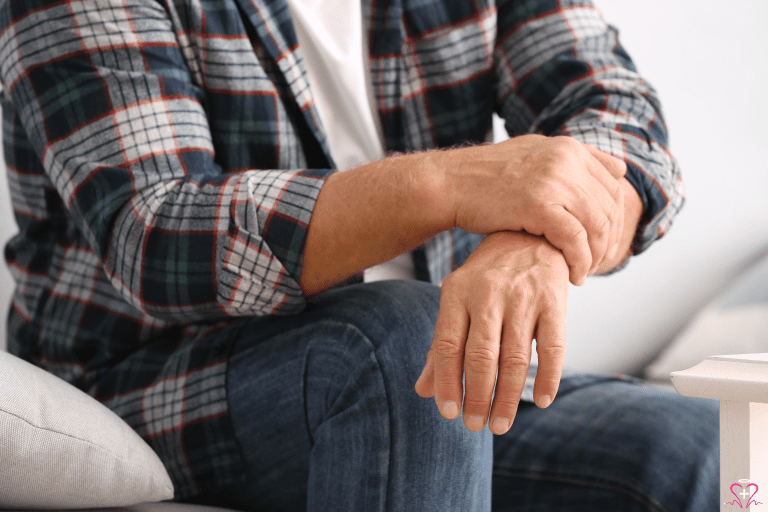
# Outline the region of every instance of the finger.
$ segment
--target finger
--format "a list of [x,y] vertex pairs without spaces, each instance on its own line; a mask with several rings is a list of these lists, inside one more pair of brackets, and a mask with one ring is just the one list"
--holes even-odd
[[[585,153],[584,163],[591,177],[584,182],[586,194],[582,193],[579,199],[589,201],[585,206],[592,209],[586,212],[577,213],[577,217],[584,223],[589,235],[591,248],[593,253],[592,267],[589,273],[594,273],[600,264],[616,250],[621,231],[620,224],[621,211],[618,202],[622,195],[622,191],[619,181],[608,172],[601,162],[589,153]],[[592,221],[591,225],[586,223]]]
[[584,142],[583,145],[606,169],[610,173],[614,179],[618,180],[626,176],[627,166],[623,160],[603,151],[600,150]]
[[[611,170],[604,163],[609,164],[614,168],[624,163],[586,144],[581,144],[585,151],[584,162],[592,180],[588,180],[594,204],[598,205],[604,216],[596,216],[597,224],[592,227],[586,225],[590,239],[590,245],[593,251],[593,259],[590,274],[595,273],[602,262],[614,254],[618,246],[621,231],[619,222],[621,213],[618,203],[622,193],[619,181]],[[598,237],[593,240],[595,230],[605,229],[606,237],[605,241],[598,239],[603,234],[597,231]]]
[[566,208],[583,225],[587,232],[587,241],[590,248],[592,261],[588,273],[594,273],[605,257],[609,247],[613,247],[617,235],[616,224],[618,210],[614,196],[617,191],[617,181],[595,156],[590,151],[585,144],[567,137],[560,141],[564,152],[559,155],[564,158],[561,162],[566,167],[559,167],[560,171],[567,169],[566,174],[558,174],[564,187],[556,190],[549,189],[553,198]]
[[[593,253],[592,266],[589,274],[594,274],[602,262],[609,257],[616,249],[618,243],[620,211],[617,198],[621,196],[621,189],[617,181],[603,171],[602,176],[610,182],[605,184],[593,177],[593,199],[598,211],[593,213],[595,223],[591,227],[596,234],[591,245]],[[595,166],[602,166],[595,159]]]
[[498,296],[491,299],[499,305],[482,304],[480,308],[473,308],[470,318],[470,325],[464,355],[464,370],[465,388],[463,413],[465,424],[470,431],[481,431],[485,426],[491,404],[497,372],[502,322],[501,301]]
[[463,393],[463,386],[462,382],[463,372],[465,342],[469,323],[469,316],[466,308],[458,297],[447,279],[442,288],[440,306],[431,350],[434,358],[434,398],[439,411],[447,419],[457,418],[461,409]]
[[534,385],[534,399],[536,404],[542,408],[548,407],[556,395],[558,390],[564,361],[566,336],[565,327],[565,299],[562,299],[562,304],[555,299],[552,305],[539,316],[536,331],[538,362],[537,374]]
[[415,390],[422,398],[426,398],[434,396],[434,359],[432,350],[430,350],[427,355],[426,359],[426,363],[421,375],[415,385]]
[[614,261],[618,254],[622,249],[623,236],[625,227],[624,225],[626,212],[625,211],[625,197],[624,190],[620,185],[617,203],[619,215],[617,223],[617,229],[616,242],[614,246],[614,250],[609,252],[606,256],[607,260]]
[[[602,183],[590,174],[586,178],[572,184],[570,189],[576,193],[566,208],[580,221],[587,231],[591,255],[591,265],[588,273],[593,274],[605,257],[608,250],[614,243],[616,220],[618,216],[618,210],[615,200],[605,188]],[[601,165],[597,161],[589,157],[597,166]]]
[[593,175],[600,179],[603,184],[613,197],[618,207],[616,221],[612,224],[613,232],[605,258],[612,260],[620,248],[620,244],[624,227],[623,224],[624,211],[623,200],[623,190],[620,183],[626,174],[627,170],[626,163],[622,160],[595,148],[587,144],[582,144],[600,165],[601,170],[606,169],[612,178],[607,177],[605,172],[596,172],[597,168],[593,167],[591,171]]
[[527,227],[526,231],[536,235],[543,235],[555,247],[561,250],[569,267],[569,276],[570,282],[577,286],[581,286],[585,282],[588,272],[592,265],[592,257],[586,230],[573,214],[560,205],[553,204],[541,211],[541,215],[537,216],[540,222]]
[[531,358],[531,345],[533,337],[534,319],[531,308],[520,302],[516,302],[510,306],[514,308],[504,321],[500,350],[498,374],[489,423],[491,431],[498,436],[508,431],[514,421],[522,392],[523,392]]

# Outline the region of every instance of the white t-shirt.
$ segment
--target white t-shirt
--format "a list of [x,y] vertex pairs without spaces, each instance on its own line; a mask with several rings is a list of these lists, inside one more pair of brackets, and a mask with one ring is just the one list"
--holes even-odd
[[[382,134],[374,108],[374,101],[368,74],[368,61],[362,21],[361,4],[360,0],[287,0],[308,74],[309,85],[313,93],[316,108],[325,131],[331,154],[338,168],[343,171],[383,157],[384,153]],[[415,279],[414,264],[409,252],[389,261],[366,270],[363,277],[366,282],[387,279]]]

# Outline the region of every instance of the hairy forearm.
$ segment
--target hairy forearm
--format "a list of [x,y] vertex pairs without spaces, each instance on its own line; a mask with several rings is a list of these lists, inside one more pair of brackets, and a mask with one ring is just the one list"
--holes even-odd
[[355,273],[388,260],[413,248],[440,232],[453,227],[453,219],[441,191],[442,175],[431,165],[427,165],[428,153],[386,158],[356,169],[336,174],[328,178],[319,195],[308,230],[302,275],[299,283],[305,295],[312,295]]
[[[328,178],[317,199],[308,230],[300,285],[305,295],[310,296],[359,271],[392,258],[415,247],[441,231],[458,226],[476,233],[488,233],[498,231],[528,231],[536,235],[547,234],[545,228],[537,226],[536,209],[526,197],[527,177],[539,175],[536,169],[523,169],[526,162],[512,163],[512,156],[532,153],[528,147],[485,146],[462,151],[431,152],[387,158]],[[640,199],[631,184],[624,178],[619,178],[623,190],[625,215],[620,235],[621,246],[612,257],[603,259],[596,272],[604,272],[616,266],[628,255],[642,210]],[[494,172],[458,172],[464,160],[475,166],[485,166]],[[462,222],[458,212],[462,205],[474,215]],[[532,229],[526,228],[525,216],[533,216]],[[583,174],[571,187],[580,188],[580,180],[592,178]],[[537,196],[550,201],[546,187]],[[500,166],[511,166],[506,174],[495,170]],[[567,159],[563,166],[572,168]],[[606,173],[606,179],[614,180]]]

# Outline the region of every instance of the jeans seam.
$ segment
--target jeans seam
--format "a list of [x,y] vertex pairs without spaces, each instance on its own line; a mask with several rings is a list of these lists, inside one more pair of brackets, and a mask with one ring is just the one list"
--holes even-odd
[[[390,396],[387,389],[387,380],[377,353],[382,346],[377,346],[371,341],[371,337],[363,331],[362,326],[351,322],[347,323],[339,322],[349,329],[353,329],[366,342],[370,349],[381,379],[383,384],[383,391],[387,406],[387,415],[388,431],[387,450],[388,456],[386,484],[384,490],[384,495],[381,499],[382,511],[387,510],[387,502],[390,488],[392,485],[393,473],[392,469],[394,466],[392,444],[393,422],[392,413],[393,407]],[[349,378],[345,383],[343,387],[349,382]]]
[[[301,387],[302,385],[301,397],[307,434],[313,447],[315,442],[309,422],[308,405],[306,397],[307,389],[306,385],[308,373],[308,363],[310,348],[315,344],[317,340],[313,339],[307,345],[305,349],[302,364]],[[322,320],[316,325],[329,325],[335,327],[341,327],[344,329],[352,328],[358,334],[364,338],[369,345],[373,346],[368,336],[360,330],[358,326],[347,322],[331,320]],[[327,393],[325,398],[327,410],[333,409],[335,402],[327,405]],[[340,389],[345,389],[349,382],[350,376],[344,382]],[[377,365],[380,367],[377,359]]]
[[393,460],[394,454],[392,447],[392,438],[394,430],[393,413],[393,406],[390,395],[387,388],[387,380],[377,352],[382,347],[375,347],[368,336],[362,330],[358,329],[360,333],[368,342],[373,347],[372,354],[377,366],[382,380],[384,393],[387,405],[388,438],[387,445],[388,458],[387,471],[387,482],[384,491],[384,496],[381,502],[382,510],[386,510],[390,489],[393,485],[393,468],[395,464]]
[[[392,469],[394,465],[393,461],[392,438],[393,425],[392,422],[392,405],[389,393],[387,391],[386,380],[384,377],[384,372],[377,353],[380,347],[376,347],[369,336],[356,323],[333,320],[324,320],[319,323],[343,327],[341,328],[352,330],[365,341],[370,348],[379,373],[384,384],[383,388],[387,406],[387,416],[389,435],[387,450],[388,454],[387,477],[387,482],[384,490],[383,505],[385,510],[390,487],[392,483],[393,474]],[[314,440],[309,423],[309,418],[306,399],[306,381],[308,370],[308,359],[309,349],[316,340],[312,340],[306,348],[302,365],[302,391],[301,396],[304,409],[305,424],[308,436],[312,445],[314,446]],[[346,388],[351,378],[350,375],[341,387],[342,390]],[[332,409],[336,402],[334,401],[327,409]]]
[[218,331],[216,335],[221,336],[221,332],[231,325],[235,331],[234,335],[227,336],[224,341],[217,342],[217,350],[226,351],[226,357],[225,382],[224,386],[227,406],[227,421],[231,429],[231,436],[237,449],[237,455],[239,468],[237,486],[241,486],[248,482],[252,471],[249,464],[246,463],[246,457],[240,441],[237,436],[234,421],[231,414],[230,391],[230,378],[232,373],[233,361],[238,343],[244,338],[243,334],[249,321],[243,318],[229,324]]
[[660,503],[652,496],[630,484],[623,481],[612,481],[603,476],[588,473],[548,472],[541,470],[528,468],[502,467],[503,463],[494,463],[493,474],[535,480],[557,482],[611,490],[627,495],[638,501],[642,505],[648,507],[648,512],[669,512],[669,510]]
[[309,360],[310,347],[315,343],[315,340],[311,340],[307,345],[302,360],[301,385],[301,393],[300,393],[302,404],[304,424],[311,448],[315,445],[315,440],[310,427],[309,420],[307,397],[308,359]]

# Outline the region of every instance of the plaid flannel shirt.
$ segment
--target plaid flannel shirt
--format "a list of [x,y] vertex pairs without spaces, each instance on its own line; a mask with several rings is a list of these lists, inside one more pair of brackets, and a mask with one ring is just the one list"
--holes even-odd
[[[4,148],[13,206],[20,233],[7,244],[5,255],[17,285],[9,318],[9,350],[91,393],[126,420],[159,454],[171,474],[178,498],[241,481],[240,457],[228,419],[225,380],[230,347],[213,345],[205,335],[244,315],[294,314],[306,304],[299,287],[306,231],[317,195],[333,167],[285,0],[3,0],[0,4],[0,78],[3,84]],[[633,246],[637,254],[663,234],[682,204],[682,184],[675,161],[666,150],[667,136],[655,91],[639,76],[612,29],[588,1],[550,0],[362,0],[373,89],[388,151],[406,152],[491,140],[493,111],[501,115],[511,136],[532,132],[569,135],[627,161],[628,177],[643,199],[644,214]],[[438,283],[474,249],[479,237],[456,230],[436,236],[416,252],[417,277]]]

